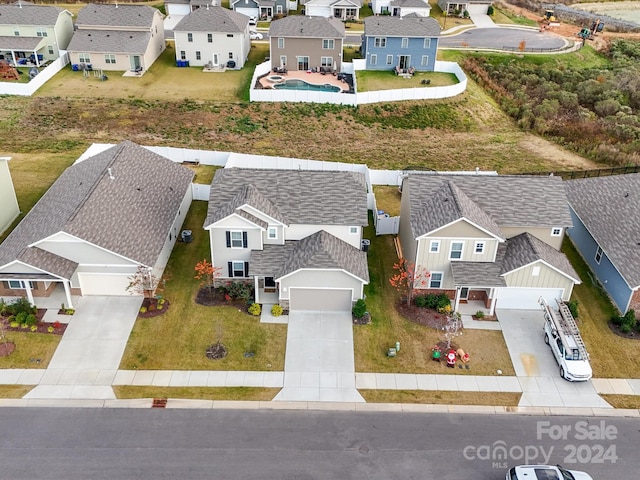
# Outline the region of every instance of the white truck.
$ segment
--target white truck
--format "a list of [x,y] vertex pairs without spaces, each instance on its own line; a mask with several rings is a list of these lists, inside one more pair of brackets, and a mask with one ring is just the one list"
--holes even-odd
[[559,309],[552,309],[542,297],[538,300],[544,311],[545,322],[543,327],[545,334],[545,343],[550,346],[552,352],[560,368],[560,376],[569,381],[588,381],[592,376],[592,371],[589,361],[589,356],[576,323],[567,305],[561,300],[556,300]]

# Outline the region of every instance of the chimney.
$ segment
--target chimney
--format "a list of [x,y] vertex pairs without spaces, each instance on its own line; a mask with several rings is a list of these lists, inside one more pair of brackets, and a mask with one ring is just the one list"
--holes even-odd
[[110,167],[106,170],[108,170],[108,174],[110,179],[113,180],[115,178],[112,173],[112,169]]

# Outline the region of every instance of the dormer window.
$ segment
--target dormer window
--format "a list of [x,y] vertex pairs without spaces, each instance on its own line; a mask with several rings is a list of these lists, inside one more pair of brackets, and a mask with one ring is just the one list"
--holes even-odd
[[275,227],[268,227],[267,234],[267,238],[270,239],[277,239],[277,228]]
[[350,227],[349,228],[349,233],[352,234],[358,234],[358,227],[356,226],[352,226]]

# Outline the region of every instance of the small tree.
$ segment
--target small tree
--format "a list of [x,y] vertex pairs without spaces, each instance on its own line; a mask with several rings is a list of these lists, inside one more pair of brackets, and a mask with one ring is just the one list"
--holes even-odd
[[407,305],[411,305],[413,294],[415,288],[427,286],[427,279],[432,275],[422,268],[417,269],[414,263],[409,261],[404,258],[402,258],[392,266],[396,272],[389,280],[390,284],[404,297],[406,297]]
[[462,335],[462,329],[463,327],[460,315],[455,312],[447,316],[447,324],[443,327],[447,350],[451,348],[451,343],[452,339],[458,336]]
[[160,286],[160,279],[153,274],[152,268],[141,265],[139,265],[135,274],[129,277],[130,282],[127,289],[131,294],[143,295],[146,298],[152,298]]
[[201,286],[205,286],[208,287],[210,292],[215,282],[215,280],[220,274],[220,267],[215,267],[209,262],[205,258],[204,260],[199,261],[194,268],[196,272],[195,278],[201,281]]

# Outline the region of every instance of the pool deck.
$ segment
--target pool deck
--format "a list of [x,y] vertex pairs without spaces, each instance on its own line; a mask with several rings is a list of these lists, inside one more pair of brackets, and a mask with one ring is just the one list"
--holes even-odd
[[337,79],[337,77],[330,74],[313,73],[309,73],[305,71],[290,71],[286,74],[281,74],[271,73],[259,80],[263,88],[271,88],[275,84],[268,81],[267,77],[274,75],[282,76],[286,79],[300,79],[312,84],[322,85],[327,84],[340,87],[344,91],[348,91],[349,87],[348,83]]

